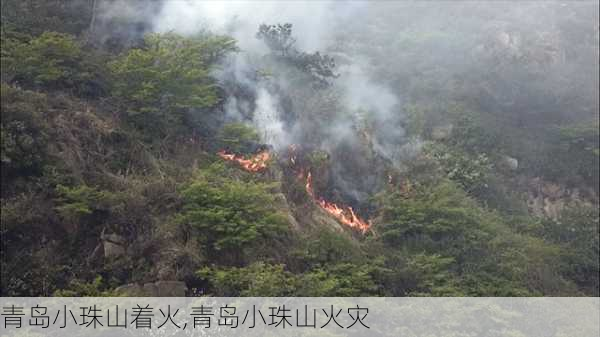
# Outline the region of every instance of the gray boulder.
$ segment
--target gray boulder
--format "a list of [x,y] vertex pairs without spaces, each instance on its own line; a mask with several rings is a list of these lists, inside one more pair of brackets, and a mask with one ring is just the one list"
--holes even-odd
[[187,288],[184,282],[178,281],[159,281],[155,283],[155,285],[158,291],[158,297],[184,297],[186,292]]
[[121,286],[115,289],[115,292],[122,295],[133,297],[185,297],[187,290],[185,283],[180,281],[159,281],[146,283],[143,286],[137,283],[133,283]]
[[104,228],[100,236],[101,241],[103,245],[104,257],[107,258],[112,257],[116,257],[124,255],[126,251],[126,240],[123,236],[113,233],[107,234]]
[[514,171],[518,169],[519,165],[518,159],[505,155],[501,157],[500,161],[500,165],[505,168]]

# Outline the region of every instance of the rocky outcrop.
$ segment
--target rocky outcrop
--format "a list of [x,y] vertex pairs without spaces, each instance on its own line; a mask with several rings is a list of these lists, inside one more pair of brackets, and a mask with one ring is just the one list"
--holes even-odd
[[514,171],[518,169],[519,165],[519,161],[515,158],[511,157],[507,155],[504,155],[500,157],[499,163],[499,167],[509,170]]
[[157,292],[156,296],[161,297],[182,297],[186,295],[187,288],[184,282],[178,281],[159,281],[154,284]]
[[125,238],[117,234],[105,234],[104,231],[101,235],[102,244],[103,244],[104,257],[107,258],[114,257],[118,257],[124,255],[126,251],[126,242]]
[[133,297],[185,297],[187,290],[187,288],[184,282],[178,281],[159,281],[142,284],[134,283],[121,286],[115,289],[115,292],[121,295]]
[[100,241],[94,249],[87,259],[88,264],[93,264],[102,263],[104,259],[109,258],[114,258],[122,256],[126,254],[127,245],[127,241],[124,237],[115,233],[107,234],[104,228],[100,235]]
[[539,178],[534,178],[527,182],[528,193],[527,200],[528,208],[533,215],[540,217],[545,217],[557,220],[567,205],[582,204],[590,204],[590,199],[597,199],[593,190],[587,191],[583,191],[578,188],[574,188],[570,189],[555,183],[544,181]]
[[278,205],[280,205],[279,209],[281,209],[286,217],[291,227],[299,231],[300,227],[300,226],[294,217],[288,203],[287,199],[283,193],[276,193],[275,195],[274,193],[275,201]]
[[119,295],[133,297],[139,297],[148,296],[146,295],[145,295],[143,287],[141,285],[135,283],[129,284],[117,287],[114,291]]

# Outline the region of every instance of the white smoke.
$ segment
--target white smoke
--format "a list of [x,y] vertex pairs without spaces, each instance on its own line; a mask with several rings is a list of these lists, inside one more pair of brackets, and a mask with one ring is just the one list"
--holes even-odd
[[309,52],[324,49],[336,32],[334,23],[357,13],[367,5],[363,2],[346,2],[342,3],[334,1],[166,1],[160,14],[155,21],[155,30],[160,31],[174,31],[184,34],[191,34],[208,29],[214,32],[228,34],[237,39],[241,48],[248,51],[265,51],[264,45],[254,37],[259,25],[265,23],[288,22],[294,24],[294,31],[303,38],[298,39],[298,48]]
[[388,87],[374,82],[369,76],[365,70],[366,67],[357,63],[340,68],[340,74],[339,83],[344,89],[344,94],[345,105],[355,113],[360,110],[365,112],[367,116],[359,115],[355,119],[366,119],[368,123],[372,123],[376,131],[372,140],[373,149],[386,158],[394,162],[398,162],[402,153],[398,147],[399,140],[405,136],[404,129],[399,125],[402,120],[403,116],[400,109],[400,100]]
[[280,107],[277,99],[268,92],[266,88],[260,87],[257,92],[256,107],[254,114],[253,122],[261,134],[263,141],[274,146],[275,150],[279,150],[290,144],[286,141],[288,138],[284,130],[284,125],[281,119],[280,112]]
[[[267,54],[269,50],[255,35],[260,24],[289,23],[293,24],[293,36],[297,39],[295,48],[307,52],[340,52],[335,48],[337,40],[347,27],[359,23],[370,5],[366,2],[289,1],[166,1],[154,24],[156,31],[174,31],[181,34],[191,34],[207,30],[212,32],[230,35],[236,39],[241,51],[230,60],[220,76],[234,77],[237,82],[252,87],[255,93],[254,112],[240,111],[245,103],[231,96],[226,105],[226,111],[229,118],[243,119],[242,116],[253,115],[252,124],[258,128],[263,141],[279,149],[294,142],[294,136],[290,130],[297,131],[299,126],[290,125],[288,131],[282,119],[282,106],[276,94],[251,77],[256,71],[250,59],[254,56]],[[343,109],[350,114],[359,110],[366,111],[378,129],[374,131],[379,135],[373,139],[373,150],[392,161],[398,154],[394,144],[400,144],[404,133],[398,122],[400,116],[399,99],[388,87],[375,81],[367,75],[368,60],[362,55],[344,54],[344,65],[337,70],[341,76],[333,82],[340,90]],[[351,139],[356,128],[351,119],[336,121],[328,126],[330,140]],[[283,89],[287,83],[279,83]]]

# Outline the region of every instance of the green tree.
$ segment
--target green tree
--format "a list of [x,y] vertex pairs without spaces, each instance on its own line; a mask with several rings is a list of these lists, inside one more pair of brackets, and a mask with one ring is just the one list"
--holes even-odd
[[217,268],[215,267],[211,268],[207,267],[200,269],[197,273],[198,277],[209,282],[211,294],[217,296],[242,296],[257,297],[255,296],[268,297],[294,296],[296,289],[298,280],[296,276],[288,271],[284,270],[284,265],[278,264],[267,264],[263,262],[257,262],[245,267]]
[[286,270],[283,264],[269,264],[262,262],[257,262],[245,267],[206,267],[199,270],[196,275],[209,283],[209,294],[217,296],[349,296],[375,296],[381,294],[381,285],[376,282],[376,275],[388,272],[376,263],[364,264],[342,263],[316,268],[304,273],[294,274]]
[[335,67],[335,61],[333,57],[319,52],[312,53],[300,52],[294,46],[296,40],[292,36],[292,24],[287,23],[273,25],[261,24],[256,36],[259,40],[263,40],[276,58],[296,68],[309,76],[315,87],[325,87],[330,84],[329,79],[339,77],[332,71]]
[[258,143],[260,139],[258,133],[254,128],[242,123],[230,123],[223,126],[217,135],[218,145],[220,149],[227,149],[237,154],[246,153]]
[[103,210],[107,210],[113,198],[112,194],[106,191],[100,191],[95,188],[85,185],[81,185],[73,187],[58,185],[56,189],[60,197],[58,199],[58,205],[56,209],[61,216],[71,222],[77,223],[83,216],[91,215],[94,211]]
[[1,122],[0,136],[2,183],[3,187],[8,187],[8,177],[25,176],[40,173],[46,159],[47,126],[44,122],[43,112],[46,102],[46,95],[23,90],[2,83],[0,88]]
[[221,176],[216,171],[224,170],[224,166],[220,163],[208,170],[203,170],[193,182],[182,191],[184,203],[182,212],[177,216],[180,224],[191,226],[200,241],[206,246],[208,255],[214,255],[215,251],[221,254],[229,253],[237,259],[243,257],[246,250],[258,242],[271,238],[275,238],[283,232],[287,225],[286,218],[277,208],[272,190],[275,186],[267,183],[248,181],[242,181]]
[[1,3],[1,12],[2,24],[11,26],[17,28],[21,31],[29,34],[36,35],[42,34],[45,31],[55,31],[78,35],[85,29],[89,27],[92,15],[93,5],[98,0],[72,0],[68,1],[56,0],[37,1],[35,0],[3,0]]
[[589,205],[571,205],[565,210],[557,220],[546,219],[542,222],[542,226],[538,230],[538,234],[547,241],[555,243],[561,246],[563,250],[561,255],[565,268],[564,272],[565,276],[572,280],[577,284],[588,294],[594,296],[598,296],[599,292],[599,259],[600,253],[599,234],[599,217],[597,207]]
[[283,24],[279,24],[273,25],[262,24],[259,26],[259,30],[256,34],[257,39],[264,41],[270,49],[274,52],[279,52],[283,55],[286,55],[293,46],[296,41],[292,36],[292,24],[288,23]]
[[470,193],[476,194],[485,190],[493,166],[486,153],[471,154],[459,148],[448,146],[441,144],[430,144],[424,148],[429,153],[437,160],[449,179],[453,180],[461,185],[463,189]]
[[452,296],[458,296],[465,295],[456,288],[456,276],[451,271],[451,267],[455,260],[451,257],[443,257],[437,254],[430,255],[419,253],[409,257],[406,268],[410,273],[416,277],[416,289],[412,290],[411,295]]
[[[397,192],[383,197],[381,225],[378,229],[381,241],[390,249],[412,257],[408,261],[408,271],[418,276],[415,291],[443,294],[460,293],[473,296],[489,295],[498,296],[521,296],[529,294],[577,294],[570,281],[560,275],[564,267],[560,260],[561,248],[530,236],[515,234],[500,215],[485,209],[452,182],[441,180],[431,186],[421,186],[410,195]],[[445,274],[451,279],[440,283]],[[426,254],[418,258],[419,254]]]
[[115,292],[107,288],[105,282],[101,276],[96,276],[92,282],[86,282],[82,280],[76,279],[71,280],[69,284],[67,289],[56,290],[52,296],[63,297],[112,297],[117,296]]
[[24,41],[18,39],[3,30],[2,70],[2,79],[7,82],[38,89],[43,88],[52,90],[59,89],[68,89],[79,95],[96,96],[102,93],[105,86],[101,69],[94,56],[83,51],[78,42],[72,35],[54,32],[45,32],[37,37]]
[[375,275],[386,271],[376,264],[339,263],[314,269],[302,275],[299,283],[298,296],[318,297],[319,296],[343,296],[347,297],[366,296],[374,296],[381,295],[381,286],[376,281]]
[[147,131],[154,131],[164,135],[169,127],[180,126],[188,109],[213,107],[219,101],[215,82],[210,73],[217,61],[229,52],[237,50],[234,39],[222,36],[199,36],[187,38],[171,33],[164,34],[150,34],[145,37],[145,47],[131,49],[109,64],[114,82],[113,94],[123,102],[127,119],[136,126]]

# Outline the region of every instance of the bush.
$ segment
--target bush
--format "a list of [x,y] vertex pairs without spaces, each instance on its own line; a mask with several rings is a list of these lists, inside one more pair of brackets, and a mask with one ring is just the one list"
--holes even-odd
[[269,264],[258,262],[245,267],[216,267],[200,269],[197,273],[198,277],[208,282],[211,296],[264,296],[268,297],[281,296],[371,296],[380,295],[380,286],[375,279],[375,274],[386,271],[376,264],[364,264],[360,265],[349,263],[335,264],[321,268],[318,268],[302,274],[294,274],[285,270],[285,266],[281,264]]
[[73,187],[69,187],[58,185],[57,190],[60,196],[58,200],[58,205],[56,209],[60,215],[68,221],[75,223],[79,222],[82,217],[89,215],[98,210],[107,210],[113,197],[111,193],[104,191],[98,191],[97,189],[83,185]]
[[376,281],[375,274],[380,273],[385,271],[375,264],[366,264],[340,263],[318,268],[306,273],[301,276],[297,296],[305,296],[309,297],[330,296],[353,297],[362,296],[376,296],[381,295],[381,286]]
[[125,108],[127,120],[135,126],[152,134],[165,135],[170,128],[181,127],[186,110],[193,108],[205,108],[214,106],[218,101],[215,83],[210,74],[211,69],[220,58],[227,53],[236,50],[235,41],[229,38],[218,36],[203,36],[187,38],[171,33],[165,34],[151,34],[145,37],[145,47],[132,49],[125,53],[109,64],[114,84],[113,94],[122,101]]
[[260,241],[277,237],[287,228],[287,222],[285,216],[277,209],[274,196],[271,192],[275,185],[260,182],[242,181],[224,177],[215,172],[215,167],[201,171],[197,178],[182,190],[182,195],[184,202],[183,209],[178,216],[178,222],[183,225],[191,226],[196,236],[206,247],[208,255],[225,255],[230,254],[239,259],[244,257],[246,250]]
[[600,156],[598,119],[582,125],[573,125],[556,128],[552,130],[551,134],[553,143],[550,151],[546,154],[544,170],[545,175],[552,179],[569,183],[575,182],[578,185],[585,185],[589,184],[597,193],[599,188]]
[[237,154],[243,153],[252,152],[253,148],[260,140],[258,133],[254,128],[242,123],[230,123],[224,125],[219,132],[217,137],[218,141],[218,145],[220,149],[227,149]]
[[[498,214],[485,210],[452,182],[442,181],[432,186],[422,186],[409,197],[397,192],[382,197],[381,214],[381,224],[377,229],[381,240],[389,249],[410,257],[408,272],[417,275],[417,284],[414,288],[418,292],[431,292],[435,294],[463,294],[471,296],[521,296],[529,294],[577,294],[569,280],[561,276],[564,264],[561,260],[561,249],[557,245],[549,244],[530,236],[514,234]],[[448,271],[448,279],[440,283],[439,275],[442,269]],[[426,254],[421,258],[417,258],[420,254]]]
[[112,297],[117,296],[115,292],[107,288],[103,279],[101,276],[97,276],[92,282],[87,282],[77,279],[72,279],[67,289],[58,290],[54,292],[53,296],[62,297]]
[[2,187],[8,187],[8,177],[27,176],[40,173],[46,160],[47,126],[44,122],[43,110],[46,106],[46,99],[45,95],[19,89],[2,83],[0,90],[1,118],[0,140],[1,154]]
[[487,155],[483,153],[473,155],[459,149],[439,144],[430,144],[426,149],[439,163],[445,172],[448,178],[458,183],[468,192],[479,193],[485,190],[487,186],[487,182],[492,168],[492,165]]
[[102,79],[102,72],[98,65],[92,62],[93,56],[84,52],[73,36],[55,32],[45,32],[39,36],[24,42],[3,36],[3,46],[2,59],[2,77],[4,81],[21,85],[30,88],[42,88],[51,90],[60,89],[68,89],[79,95],[88,96],[96,96],[102,93],[106,85]]
[[254,297],[258,296],[267,297],[294,296],[298,281],[296,276],[285,270],[283,265],[279,264],[266,264],[262,262],[257,262],[246,267],[240,268],[205,268],[201,269],[197,272],[197,276],[202,279],[208,281],[211,286],[211,294],[217,296],[245,296]]
[[47,0],[43,1],[31,0],[3,0],[1,4],[1,9],[2,24],[14,26],[15,28],[33,35],[37,35],[41,34],[45,31],[59,31],[74,34],[78,34],[89,27],[92,14],[92,10],[94,1],[84,0],[72,0],[68,1],[56,0]]
[[562,256],[565,267],[564,275],[572,280],[577,284],[589,295],[598,297],[600,281],[599,278],[600,273],[599,266],[600,247],[598,233],[599,233],[599,217],[597,207],[584,205],[571,205],[561,214],[560,218],[556,220],[548,219],[542,222],[542,226],[538,230],[537,234],[550,242],[560,245],[564,251]]

